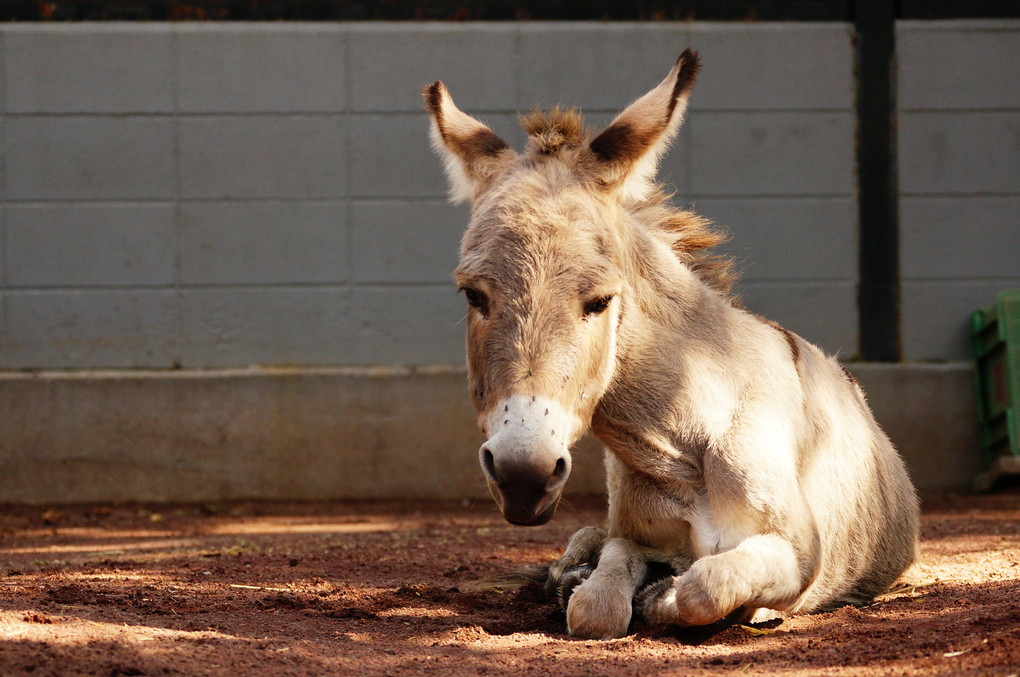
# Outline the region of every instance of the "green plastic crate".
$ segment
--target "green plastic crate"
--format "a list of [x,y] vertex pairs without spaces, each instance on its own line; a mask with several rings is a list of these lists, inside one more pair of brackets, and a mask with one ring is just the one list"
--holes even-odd
[[977,310],[971,314],[971,342],[975,362],[980,438],[986,464],[990,465],[1002,458],[1020,459],[1020,441],[1017,427],[1020,402],[1020,290],[1000,292],[996,305]]

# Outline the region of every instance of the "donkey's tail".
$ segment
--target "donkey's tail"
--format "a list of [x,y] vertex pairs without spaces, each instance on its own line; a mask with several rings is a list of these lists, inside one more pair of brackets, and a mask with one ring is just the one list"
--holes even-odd
[[470,584],[470,588],[478,591],[487,590],[516,591],[526,587],[537,585],[544,588],[549,575],[550,564],[530,564],[515,570],[511,570],[478,580]]

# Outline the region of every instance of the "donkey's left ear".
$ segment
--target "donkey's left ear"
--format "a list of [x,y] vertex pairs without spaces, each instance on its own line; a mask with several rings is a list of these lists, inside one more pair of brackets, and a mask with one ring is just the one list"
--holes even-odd
[[515,153],[501,138],[485,125],[457,108],[442,82],[437,81],[423,90],[422,95],[431,118],[430,137],[433,147],[443,159],[451,190],[451,199],[455,202],[476,199],[498,171],[515,157]]
[[614,119],[610,125],[590,142],[590,147],[595,165],[596,178],[619,193],[624,200],[641,200],[650,190],[659,159],[676,136],[684,117],[690,92],[700,68],[700,61],[696,52],[686,49],[678,59],[667,77],[656,87],[630,105]]

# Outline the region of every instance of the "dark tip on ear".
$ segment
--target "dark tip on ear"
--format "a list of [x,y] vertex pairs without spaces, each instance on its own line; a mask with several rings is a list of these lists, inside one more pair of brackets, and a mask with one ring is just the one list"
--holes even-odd
[[429,113],[438,118],[440,117],[440,108],[444,86],[441,81],[437,81],[423,89],[422,94],[425,106]]
[[670,103],[669,114],[671,116],[678,99],[689,92],[694,84],[701,67],[699,56],[695,51],[688,48],[683,51],[676,63],[679,68]]

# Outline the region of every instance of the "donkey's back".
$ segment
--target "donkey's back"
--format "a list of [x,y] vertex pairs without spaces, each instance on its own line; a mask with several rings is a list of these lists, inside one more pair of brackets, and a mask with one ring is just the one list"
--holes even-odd
[[815,611],[850,604],[864,604],[885,590],[915,560],[918,550],[919,511],[917,497],[902,458],[875,420],[863,392],[850,372],[836,361],[802,339],[783,330],[791,345],[801,347],[792,356],[801,390],[790,392],[791,407],[802,407],[803,415],[798,423],[799,437],[796,447],[800,493],[817,530],[820,549],[815,580],[788,612]]

